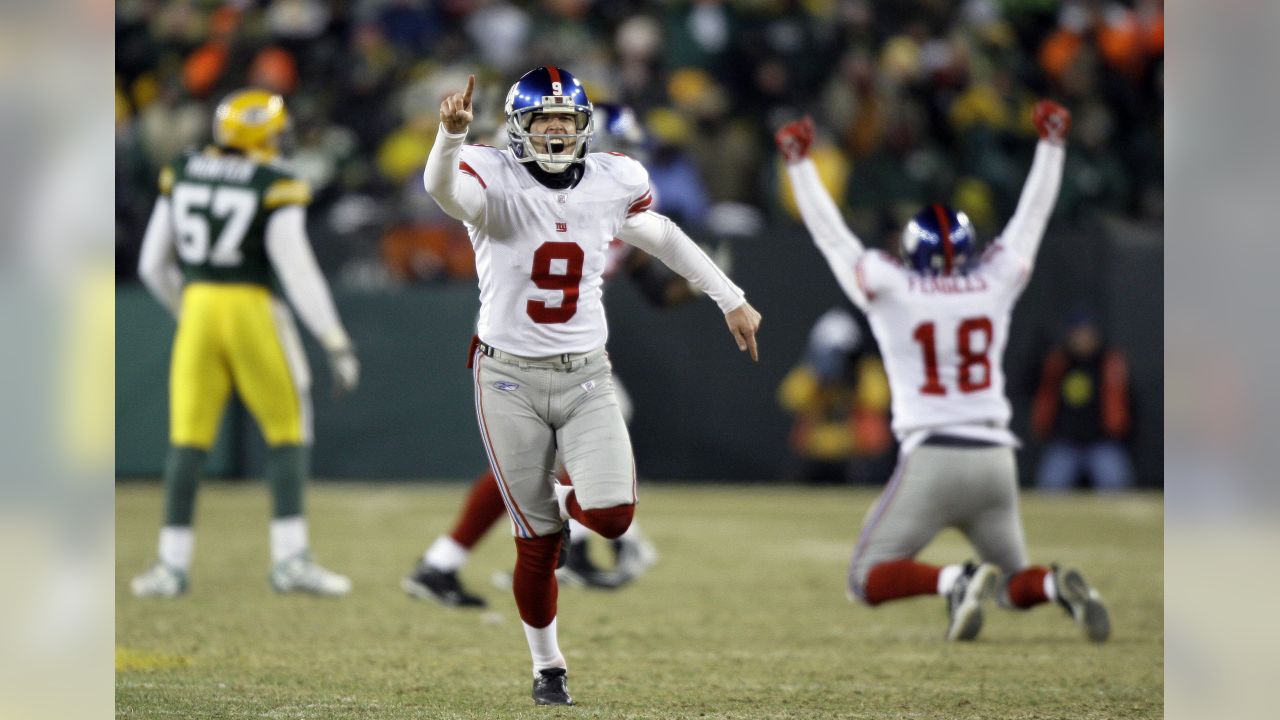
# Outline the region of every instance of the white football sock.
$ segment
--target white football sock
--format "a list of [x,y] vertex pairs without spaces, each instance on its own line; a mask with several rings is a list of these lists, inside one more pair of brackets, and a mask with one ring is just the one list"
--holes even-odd
[[539,670],[549,668],[567,668],[566,663],[558,646],[557,633],[557,619],[553,618],[548,626],[541,628],[534,628],[522,621],[523,626],[531,653],[533,664],[533,676],[538,677]]
[[308,548],[308,536],[306,520],[301,515],[282,518],[274,518],[270,523],[269,529],[271,558],[273,563],[278,563],[305,552]]
[[423,555],[424,562],[432,568],[445,572],[453,572],[464,566],[468,560],[471,551],[461,545],[449,535],[440,535]]
[[1055,573],[1052,570],[1044,575],[1043,588],[1045,594],[1051,602],[1056,602],[1058,599],[1056,586]]
[[564,485],[557,482],[552,485],[555,492],[560,514],[561,520],[570,520],[570,516],[567,505],[567,496],[575,490],[572,486]]
[[570,539],[572,544],[576,544],[582,542],[586,542],[591,532],[587,527],[583,525],[577,520],[571,518],[567,521],[570,529]]
[[964,574],[964,566],[960,564],[951,564],[943,567],[939,574],[937,586],[937,591],[939,595],[946,596],[950,594],[956,582]]
[[163,526],[160,531],[158,552],[160,561],[166,565],[185,571],[189,571],[191,566],[194,552],[194,532],[191,526]]

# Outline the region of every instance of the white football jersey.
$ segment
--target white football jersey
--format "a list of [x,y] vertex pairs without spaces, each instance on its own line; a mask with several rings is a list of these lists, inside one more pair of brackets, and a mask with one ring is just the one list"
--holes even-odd
[[608,247],[606,257],[606,263],[603,275],[605,284],[614,279],[624,266],[634,247],[617,238],[613,238]]
[[652,203],[647,171],[637,161],[617,153],[592,153],[585,159],[582,179],[576,187],[556,191],[541,185],[507,150],[470,144],[461,148],[459,170],[479,182],[485,193],[484,211],[476,221],[465,223],[475,252],[481,304],[476,331],[481,340],[503,351],[531,358],[588,351],[605,345],[608,333],[602,298],[603,276],[609,264],[610,245],[629,216],[648,210]]
[[892,393],[892,428],[904,445],[911,434],[948,427],[963,435],[1016,445],[1016,440],[1006,429],[1012,412],[1004,391],[1003,354],[1007,343],[1011,311],[1028,278],[1029,266],[998,242],[990,247],[976,267],[966,274],[949,277],[923,277],[884,252],[873,250],[863,253],[856,267],[857,281],[867,300],[863,307],[880,348]]

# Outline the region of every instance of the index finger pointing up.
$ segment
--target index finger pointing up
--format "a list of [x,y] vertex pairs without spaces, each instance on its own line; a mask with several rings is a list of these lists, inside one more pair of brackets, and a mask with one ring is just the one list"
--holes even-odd
[[470,109],[472,105],[472,98],[475,82],[475,76],[473,75],[469,75],[467,85],[462,98],[465,109]]

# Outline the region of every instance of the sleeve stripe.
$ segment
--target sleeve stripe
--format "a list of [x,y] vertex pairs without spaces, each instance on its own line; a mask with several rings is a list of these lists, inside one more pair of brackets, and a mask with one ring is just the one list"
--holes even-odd
[[160,194],[165,195],[170,194],[175,181],[175,172],[171,166],[166,166],[161,171],[158,182]]
[[312,197],[309,185],[304,181],[296,179],[282,179],[275,182],[269,187],[263,200],[263,208],[268,209],[290,204],[305,205],[311,202]]
[[627,213],[628,216],[644,212],[652,205],[652,193],[647,191],[644,196],[643,196],[629,207]]
[[865,252],[864,254],[855,264],[855,276],[858,287],[866,297],[868,301],[874,301],[876,294],[868,289],[865,280],[863,268],[863,260],[866,256]]
[[472,176],[480,183],[483,189],[487,189],[487,184],[479,174],[466,162],[459,162],[459,168],[462,172]]

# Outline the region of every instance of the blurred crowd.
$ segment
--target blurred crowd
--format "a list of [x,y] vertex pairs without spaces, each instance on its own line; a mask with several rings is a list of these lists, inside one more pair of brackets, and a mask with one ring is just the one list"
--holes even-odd
[[471,136],[484,143],[497,137],[506,90],[520,74],[540,64],[561,64],[583,80],[593,101],[630,106],[646,131],[642,155],[652,174],[660,210],[684,225],[696,236],[754,235],[791,202],[781,188],[771,130],[802,113],[813,114],[824,136],[814,154],[824,178],[845,204],[851,226],[874,244],[887,237],[926,199],[942,198],[964,208],[988,239],[1013,210],[1034,143],[1029,110],[1036,97],[1052,96],[1072,109],[1076,121],[1059,213],[1105,212],[1157,222],[1162,212],[1163,1],[1157,0],[806,0],[546,0],[521,4],[499,0],[232,0],[119,0],[116,5],[117,273],[129,278],[154,195],[157,169],[181,151],[208,142],[211,110],[225,93],[250,84],[284,94],[295,123],[290,163],[315,189],[310,225],[323,266],[341,283],[365,285],[471,277],[471,249],[458,223],[448,222],[421,189],[420,174],[436,132],[439,100],[477,74],[477,117]]

